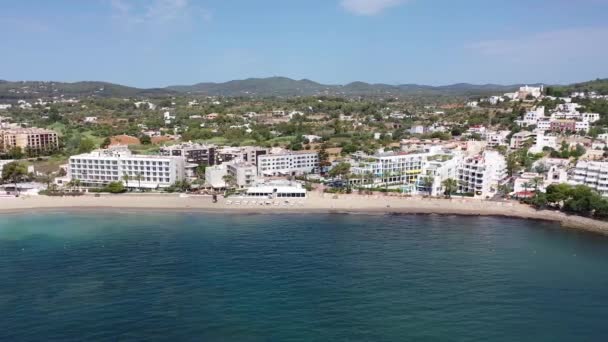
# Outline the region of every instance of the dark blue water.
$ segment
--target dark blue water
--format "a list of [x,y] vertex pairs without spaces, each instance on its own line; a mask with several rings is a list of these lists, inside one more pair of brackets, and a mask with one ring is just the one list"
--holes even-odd
[[107,340],[278,341],[604,341],[608,340],[608,238],[562,229],[553,224],[510,219],[425,216],[270,215],[251,216],[188,214],[89,214],[0,215],[0,341],[72,340],[77,341]]

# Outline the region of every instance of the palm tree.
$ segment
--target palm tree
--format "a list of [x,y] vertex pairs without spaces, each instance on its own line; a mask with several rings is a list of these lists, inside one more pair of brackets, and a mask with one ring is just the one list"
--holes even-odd
[[141,181],[143,178],[142,174],[139,171],[137,174],[136,172],[135,178],[138,182],[138,190],[141,191]]
[[80,186],[81,182],[79,179],[74,178],[74,179],[71,180],[66,184],[70,190],[74,190],[76,188]]
[[370,171],[366,171],[364,175],[364,184],[369,184],[369,188],[368,186],[366,192],[367,194],[371,194],[372,191],[371,190],[373,186],[374,180],[374,176],[372,172]]
[[528,182],[526,182],[522,185],[524,189],[525,194],[526,193],[527,193],[529,188],[533,187],[532,186],[532,184]]
[[236,177],[235,179],[234,175],[226,174],[228,175],[224,175],[222,178],[227,185],[232,188],[236,186]]
[[386,178],[384,180],[384,173],[383,176],[385,188],[385,195],[388,195],[388,189],[390,177],[392,177],[392,174],[394,174],[390,171],[386,173]]
[[532,179],[532,183],[534,187],[535,191],[535,193],[538,193],[539,186],[543,183],[543,178],[541,177],[536,177]]
[[434,178],[429,176],[425,176],[420,179],[420,181],[422,186],[427,189],[429,197],[430,196],[432,195],[432,187],[434,183]]
[[507,198],[509,193],[511,192],[511,189],[509,185],[507,184],[502,184],[498,186],[498,190],[502,195],[503,198]]
[[80,188],[82,183],[80,179],[75,179],[73,180],[74,184],[74,185],[77,189],[77,191],[80,191]]
[[450,198],[451,198],[452,193],[456,192],[458,188],[458,181],[452,178],[447,178],[449,179],[444,180],[442,184],[445,189],[445,193],[449,199]]
[[125,187],[128,189],[129,186],[128,183],[130,179],[130,178],[129,174],[125,173],[122,178],[123,179],[125,183]]

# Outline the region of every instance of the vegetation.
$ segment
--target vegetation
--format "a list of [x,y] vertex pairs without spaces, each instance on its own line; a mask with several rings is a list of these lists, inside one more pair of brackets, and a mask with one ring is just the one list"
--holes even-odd
[[450,178],[445,180],[444,179],[443,184],[442,184],[445,190],[445,194],[448,198],[452,198],[450,196],[458,190],[458,185],[459,185],[457,180]]
[[1,177],[4,182],[12,182],[14,185],[16,191],[18,192],[17,183],[21,181],[27,174],[27,168],[25,164],[14,161],[16,162],[11,162],[3,166]]
[[533,198],[526,201],[538,208],[543,208],[548,206],[562,210],[568,213],[584,216],[603,219],[608,218],[608,200],[604,198],[598,193],[589,187],[582,185],[578,185],[574,186],[561,183],[563,184],[555,184],[548,186],[545,193],[539,193]]

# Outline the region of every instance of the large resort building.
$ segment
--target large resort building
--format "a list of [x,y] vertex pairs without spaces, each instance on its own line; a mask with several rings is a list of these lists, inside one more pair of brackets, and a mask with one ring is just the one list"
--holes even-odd
[[432,153],[428,150],[412,153],[404,152],[395,152],[381,153],[374,155],[357,154],[353,155],[354,159],[354,166],[350,168],[352,173],[363,178],[367,177],[371,178],[374,185],[399,184],[415,184],[425,165],[426,165],[427,157]]
[[5,153],[16,147],[21,149],[25,153],[37,154],[54,151],[59,148],[58,136],[56,132],[50,130],[38,128],[12,128],[4,129],[0,128],[0,152]]
[[152,189],[168,187],[176,182],[184,179],[186,163],[184,157],[133,155],[125,146],[119,146],[110,149],[93,151],[93,152],[70,157],[68,169],[68,178],[72,180],[78,179],[83,186],[98,187],[106,185],[112,182],[122,182],[133,188],[143,188]]
[[257,167],[259,176],[295,176],[317,172],[319,167],[319,158],[317,152],[290,152],[285,153],[261,155],[258,156],[258,162]]

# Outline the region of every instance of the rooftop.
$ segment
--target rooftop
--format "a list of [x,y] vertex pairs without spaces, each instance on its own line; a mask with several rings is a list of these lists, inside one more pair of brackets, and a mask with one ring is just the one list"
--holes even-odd
[[5,133],[18,134],[48,134],[52,133],[56,134],[56,132],[54,131],[42,128],[38,128],[32,127],[34,128],[0,128],[0,132],[1,131]]

